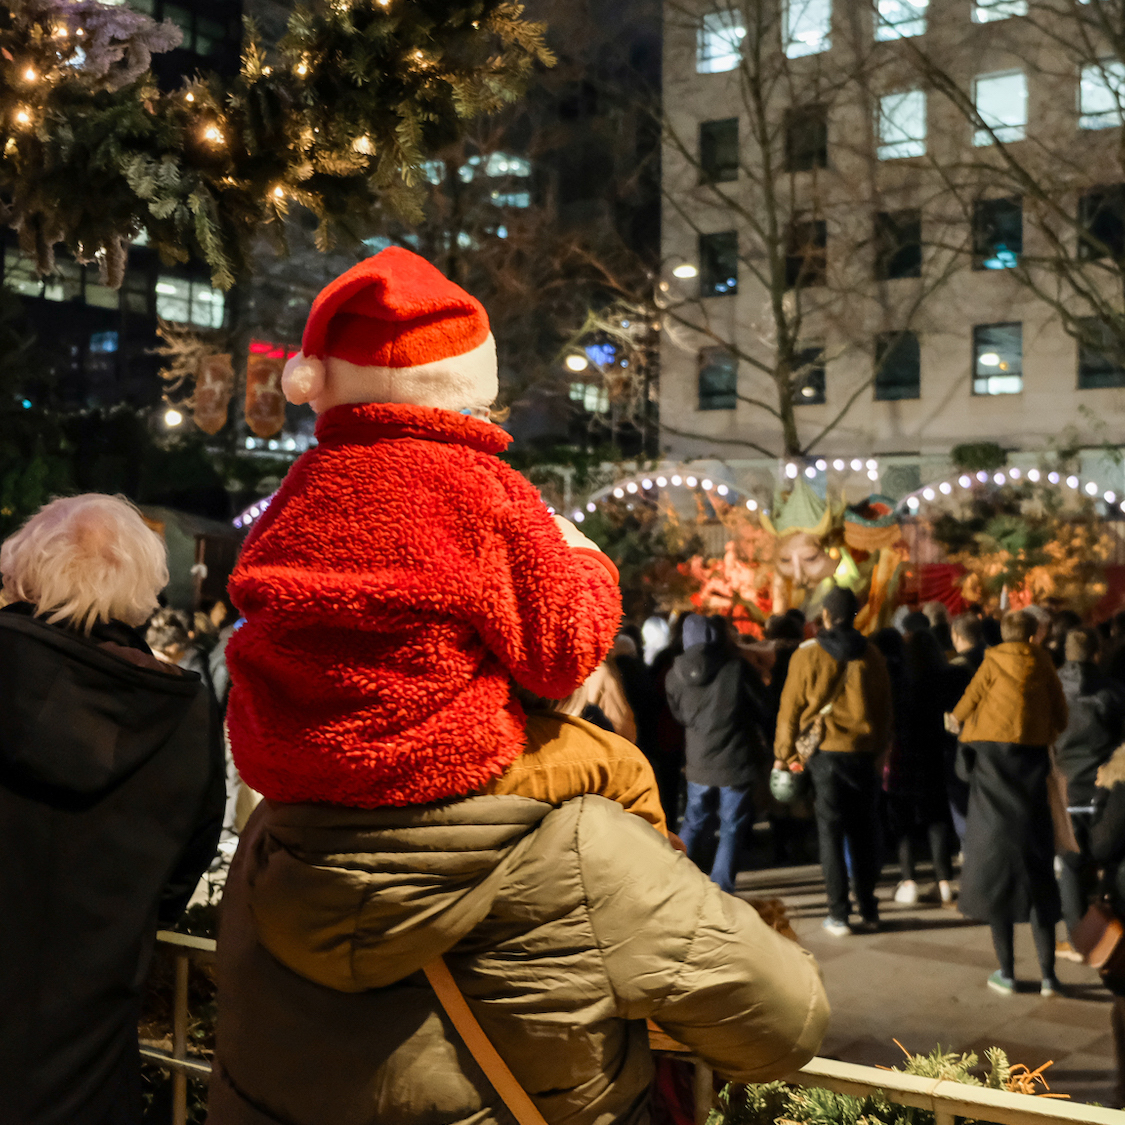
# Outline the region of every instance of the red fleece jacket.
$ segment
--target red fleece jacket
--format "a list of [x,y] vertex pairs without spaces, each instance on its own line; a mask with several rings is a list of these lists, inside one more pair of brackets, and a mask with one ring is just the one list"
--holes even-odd
[[495,425],[451,412],[414,406],[373,404],[333,408],[317,421],[318,446],[300,458],[248,538],[230,583],[230,594],[246,620],[226,647],[231,680],[228,721],[234,760],[246,782],[272,800],[367,807],[424,803],[471,792],[498,775],[521,753],[525,740],[523,711],[510,697],[509,675],[536,694],[559,699],[577,688],[603,659],[619,626],[621,607],[614,565],[597,552],[568,548],[533,486],[494,456],[512,439]]

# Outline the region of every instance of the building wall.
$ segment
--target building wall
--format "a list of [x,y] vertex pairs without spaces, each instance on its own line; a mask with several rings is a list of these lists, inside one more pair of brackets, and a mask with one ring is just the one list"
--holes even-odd
[[[827,348],[826,404],[796,407],[802,442],[809,442],[836,418],[857,389],[857,399],[840,424],[809,450],[812,457],[899,455],[933,462],[959,443],[995,441],[1009,450],[1040,451],[1071,431],[1090,446],[1125,439],[1125,396],[1120,389],[1077,390],[1077,347],[1053,312],[1005,270],[972,271],[969,264],[966,198],[997,193],[988,170],[996,151],[971,145],[971,129],[962,115],[930,92],[926,157],[877,162],[872,155],[872,98],[885,91],[915,86],[907,42],[874,43],[869,14],[837,0],[830,51],[788,63],[776,93],[776,113],[807,98],[830,101],[828,168],[779,178],[795,209],[815,203],[828,224],[828,287],[804,292],[810,303],[806,336]],[[1020,18],[985,25],[970,23],[969,3],[933,0],[925,45],[965,87],[976,74],[1027,66],[1022,59],[1036,57],[1039,70],[1029,74],[1029,139],[1018,146],[1022,159],[1034,163],[1033,145],[1041,141],[1059,166],[1042,169],[1058,181],[1060,197],[1073,207],[1078,188],[1122,179],[1113,155],[1120,129],[1083,133],[1076,129],[1076,69],[1060,51],[1034,46],[1036,30]],[[698,410],[697,348],[714,340],[669,324],[662,348],[661,415],[681,433],[664,432],[663,445],[670,457],[755,457],[748,443],[779,450],[778,427],[746,402],[731,410]],[[693,146],[700,122],[746,113],[739,73],[696,74],[695,17],[715,7],[670,2],[665,7],[664,101],[668,131]],[[740,230],[740,239],[753,240],[744,218],[712,204],[713,194],[696,186],[697,167],[667,143],[664,154],[664,279],[669,299],[688,297],[698,281],[675,279],[670,272],[677,263],[697,263],[697,231]],[[926,248],[922,278],[872,284],[871,212],[921,207]],[[1000,322],[1023,323],[1023,392],[993,396],[972,394],[972,326]],[[741,269],[737,295],[704,298],[699,307],[720,337],[769,360],[767,290]],[[918,399],[876,401],[871,379],[875,334],[907,327],[918,333],[921,353],[921,387]],[[747,397],[776,395],[771,383],[742,362],[738,390]],[[742,207],[754,204],[742,181],[724,186]],[[1025,213],[1024,254],[1039,250]]]

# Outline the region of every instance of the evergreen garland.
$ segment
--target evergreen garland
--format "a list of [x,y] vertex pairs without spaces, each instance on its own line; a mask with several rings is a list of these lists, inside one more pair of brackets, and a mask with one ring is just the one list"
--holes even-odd
[[543,26],[523,20],[521,5],[500,0],[335,0],[296,10],[275,52],[268,52],[248,19],[240,72],[233,80],[201,75],[173,93],[159,91],[149,70],[150,54],[177,46],[181,32],[128,9],[91,0],[0,0],[0,218],[18,232],[22,250],[43,274],[53,270],[55,245],[64,242],[80,262],[98,262],[105,283],[120,285],[128,243],[144,232],[166,262],[204,258],[216,286],[227,289],[248,266],[254,238],[265,232],[283,249],[283,218],[292,202],[308,207],[318,218],[317,245],[327,250],[341,232],[362,236],[364,220],[377,206],[411,219],[419,214],[420,166],[427,154],[457,138],[468,119],[497,110],[518,97],[535,65],[554,62],[543,42]]

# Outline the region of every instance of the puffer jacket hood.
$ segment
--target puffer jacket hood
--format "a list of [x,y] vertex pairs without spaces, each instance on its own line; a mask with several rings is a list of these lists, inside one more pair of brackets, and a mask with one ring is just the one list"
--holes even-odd
[[1024,642],[1006,642],[989,649],[979,669],[952,714],[964,725],[960,734],[961,742],[997,742],[1033,746],[1050,746],[1068,725],[1067,701],[1051,658],[1040,646]]
[[107,795],[151,758],[177,729],[195,703],[199,688],[198,677],[141,666],[113,652],[149,652],[137,634],[124,625],[100,626],[89,638],[37,619],[20,606],[10,606],[0,613],[0,682],[5,683],[5,718],[0,727],[0,766],[7,776],[28,785],[69,793],[78,801],[93,802]]
[[713,681],[729,658],[719,646],[711,644],[699,644],[687,649],[676,660],[677,674],[682,677],[685,683],[694,686],[705,686]]
[[652,1073],[646,1017],[736,1082],[762,1081],[790,1074],[816,1052],[829,1014],[816,965],[807,953],[766,926],[747,903],[726,895],[647,823],[597,794],[579,797],[556,807],[524,797],[488,795],[424,806],[362,810],[263,801],[245,828],[226,884],[218,949],[218,1026],[208,1125],[314,1125],[345,1121],[355,1125],[508,1125],[513,1120],[449,1023],[420,968],[441,953],[481,1027],[546,1119],[577,1125],[647,1125]]

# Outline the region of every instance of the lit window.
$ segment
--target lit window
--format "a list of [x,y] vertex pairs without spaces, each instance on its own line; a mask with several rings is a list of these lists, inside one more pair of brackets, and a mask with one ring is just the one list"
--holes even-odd
[[794,58],[820,53],[829,49],[831,45],[831,0],[784,0],[784,17],[783,38],[787,57]]
[[1125,62],[1115,59],[1106,59],[1082,67],[1079,88],[1079,126],[1083,129],[1100,129],[1122,125],[1122,105],[1125,92]]
[[877,0],[875,30],[875,38],[880,41],[917,36],[926,33],[928,0]]
[[530,193],[526,191],[514,192],[507,192],[493,191],[490,197],[492,204],[498,207],[525,208],[530,207],[531,201]]
[[439,160],[429,160],[424,162],[420,166],[420,171],[424,179],[431,184],[436,185],[442,184],[445,178],[446,170],[444,162]]
[[1027,114],[1027,77],[1021,70],[978,76],[974,82],[974,104],[977,113],[986,128],[977,129],[974,134],[974,146],[986,146],[993,143],[993,135],[1004,144],[1021,140],[1026,136]]
[[81,266],[70,260],[56,260],[55,273],[46,277],[42,295],[49,301],[67,302],[81,299],[82,295],[83,271]]
[[34,265],[29,259],[25,258],[15,248],[7,248],[4,254],[4,284],[7,289],[24,296],[38,297],[42,294],[43,280],[37,276]]
[[119,333],[114,331],[93,332],[90,337],[89,348],[91,353],[108,354],[117,352],[119,347]]
[[1019,322],[975,326],[973,332],[973,393],[979,395],[996,395],[1022,393],[1022,326]]
[[157,316],[168,321],[194,324],[201,327],[218,328],[223,327],[225,310],[225,296],[205,282],[192,281],[167,275],[160,275],[155,287]]
[[731,231],[699,236],[700,295],[704,297],[735,294],[738,287],[738,243],[737,232]]
[[716,73],[734,70],[739,64],[742,57],[741,45],[746,32],[741,13],[725,10],[705,14],[697,31],[696,69],[698,73]]
[[973,247],[973,270],[994,270],[1016,268],[1022,253],[1022,202],[1019,196],[975,201],[972,227]]
[[882,401],[920,398],[920,350],[917,336],[911,332],[906,331],[881,334],[876,341],[875,399]]
[[569,390],[569,398],[588,413],[607,413],[609,409],[608,390],[595,384],[571,383]]
[[1025,16],[1029,10],[1027,0],[975,0],[973,7],[973,21],[980,23],[991,22],[1017,16]]
[[477,155],[472,156],[458,169],[459,178],[466,183],[472,182],[478,171],[491,178],[506,176],[521,178],[529,178],[532,173],[531,162],[523,157],[501,152],[494,152],[484,157]]
[[927,120],[925,91],[919,89],[888,94],[881,97],[879,101],[877,155],[880,160],[885,160],[924,155],[926,150]]
[[1078,324],[1078,389],[1117,388],[1125,386],[1125,367],[1121,344],[1112,327],[1103,322],[1100,318],[1081,318]]
[[709,347],[700,350],[698,360],[697,394],[698,392],[698,410],[734,410],[737,405],[737,358],[728,349],[721,347]]
[[793,401],[795,405],[817,405],[826,403],[826,377],[822,346],[813,346],[801,349],[794,354],[793,391]]

